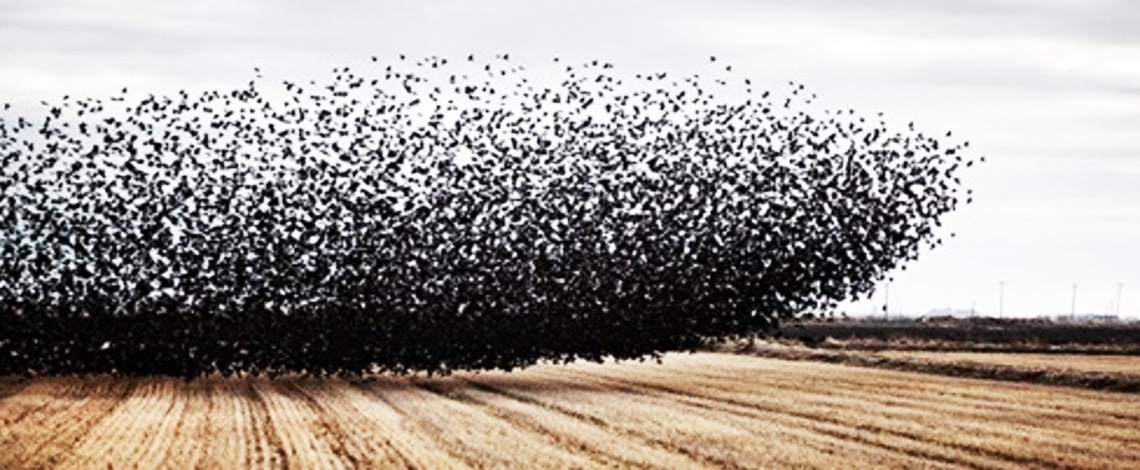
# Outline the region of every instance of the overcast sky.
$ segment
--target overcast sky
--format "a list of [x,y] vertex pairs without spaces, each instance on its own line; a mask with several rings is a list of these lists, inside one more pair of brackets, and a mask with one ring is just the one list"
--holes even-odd
[[[1118,283],[1123,283],[1122,315],[1140,317],[1140,26],[1140,2],[1096,0],[866,0],[542,1],[528,0],[481,2],[450,0],[390,2],[356,0],[302,1],[0,0],[0,101],[24,106],[65,96],[107,96],[125,86],[157,94],[243,86],[255,65],[274,77],[294,79],[325,78],[332,67],[361,64],[373,55],[392,60],[399,53],[453,57],[510,52],[513,60],[525,65],[546,63],[552,57],[609,60],[627,74],[656,70],[687,71],[717,55],[754,80],[777,88],[791,79],[806,84],[828,108],[853,108],[864,113],[885,112],[889,124],[904,126],[910,121],[933,135],[950,129],[989,161],[965,176],[976,202],[949,217],[945,232],[958,235],[898,274],[890,289],[891,309],[913,314],[941,307],[968,309],[974,304],[980,314],[998,314],[999,282],[1006,282],[1004,312],[1009,316],[1069,313],[1073,283],[1078,284],[1077,311],[1091,313],[1114,312]],[[884,301],[882,290],[870,301],[845,306],[851,314],[865,314]]]

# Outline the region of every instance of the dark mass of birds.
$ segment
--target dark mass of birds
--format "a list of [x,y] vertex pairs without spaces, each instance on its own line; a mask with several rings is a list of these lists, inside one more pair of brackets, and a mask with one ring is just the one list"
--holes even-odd
[[940,241],[934,230],[963,197],[957,171],[974,162],[961,156],[966,144],[949,145],[913,129],[892,133],[881,119],[869,119],[848,111],[804,111],[813,99],[794,82],[787,97],[757,89],[717,61],[715,79],[654,73],[621,79],[610,63],[551,64],[564,74],[546,87],[528,79],[524,68],[499,55],[485,64],[437,57],[368,63],[366,72],[337,67],[328,82],[265,87],[261,75],[237,90],[136,97],[126,90],[104,99],[63,98],[34,117],[0,115],[0,374],[110,373],[175,375],[304,373],[318,375],[518,368],[542,361],[633,359],[700,347],[705,341],[768,332],[803,314],[831,311],[842,300],[866,295],[891,271]]

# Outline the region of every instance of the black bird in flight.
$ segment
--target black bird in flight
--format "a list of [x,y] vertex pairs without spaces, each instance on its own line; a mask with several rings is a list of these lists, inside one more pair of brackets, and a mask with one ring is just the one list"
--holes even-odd
[[740,81],[639,71],[636,82],[601,58],[570,65],[550,84],[527,76],[520,66],[408,56],[371,73],[343,67],[303,88],[287,80],[279,91],[260,79],[238,89],[63,101],[31,116],[0,116],[0,333],[0,372],[158,374],[180,376],[300,373],[326,375],[522,367],[543,360],[634,358],[703,345],[706,340],[767,332],[806,313],[831,311],[839,301],[866,294],[893,269],[939,243],[940,218],[971,198],[960,191],[965,145],[942,142],[907,127],[894,131],[847,111],[813,112],[795,81],[781,108],[769,91],[744,95],[719,91],[742,86]]

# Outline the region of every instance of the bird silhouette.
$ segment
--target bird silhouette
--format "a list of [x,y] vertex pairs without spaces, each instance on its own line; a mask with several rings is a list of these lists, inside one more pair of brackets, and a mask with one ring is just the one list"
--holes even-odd
[[[503,53],[487,64],[399,54],[399,62],[362,69],[338,66],[324,82],[281,82],[281,94],[259,79],[231,90],[46,102],[36,117],[0,115],[0,309],[0,373],[89,373],[198,375],[355,375],[377,371],[446,373],[458,369],[513,369],[537,362],[639,358],[696,347],[708,340],[770,331],[806,312],[827,312],[842,300],[868,294],[886,274],[939,243],[941,217],[958,207],[965,145],[936,141],[907,126],[899,133],[847,110],[804,111],[804,85],[790,81],[791,95],[777,97],[765,89],[740,101],[721,97],[731,66],[687,77],[642,72],[625,81],[613,64],[597,58],[568,66],[555,84],[533,81]],[[745,78],[748,91],[763,84]]]

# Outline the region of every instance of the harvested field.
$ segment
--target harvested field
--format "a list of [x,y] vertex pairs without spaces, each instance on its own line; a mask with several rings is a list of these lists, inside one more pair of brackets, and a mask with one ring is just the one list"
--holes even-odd
[[0,379],[0,468],[105,468],[112,466],[232,468],[459,467],[630,467],[685,468],[800,467],[1135,468],[1140,464],[1140,395],[950,377],[804,361],[793,361],[725,354],[666,355],[663,365],[640,363],[540,366],[513,373],[461,374],[447,378],[383,377],[359,381],[328,379],[201,379],[187,383],[176,379],[48,378],[28,380]]
[[1057,323],[1015,319],[969,318],[930,322],[902,321],[873,321],[808,322],[787,328],[782,333],[784,338],[798,340],[809,346],[819,346],[831,349],[858,350],[909,350],[979,352],[1059,353],[1115,355],[1140,355],[1140,323],[1107,324]]
[[1058,354],[992,353],[910,351],[880,351],[875,354],[887,357],[916,359],[929,362],[943,362],[947,363],[966,362],[988,365],[998,365],[1079,372],[1108,373],[1127,374],[1140,377],[1140,356],[1114,355]]
[[[881,350],[871,351],[812,348],[783,343],[762,342],[753,344],[725,344],[721,350],[776,359],[813,361],[969,378],[988,379],[1131,393],[1140,393],[1140,374],[1128,368],[1137,361],[1126,356],[1095,356],[1083,354],[962,353],[903,350]],[[1057,362],[1069,357],[1076,366],[1068,368]],[[1106,371],[1106,369],[1123,369],[1128,371]],[[981,360],[967,360],[970,356]],[[1029,358],[1017,358],[1024,355]]]

